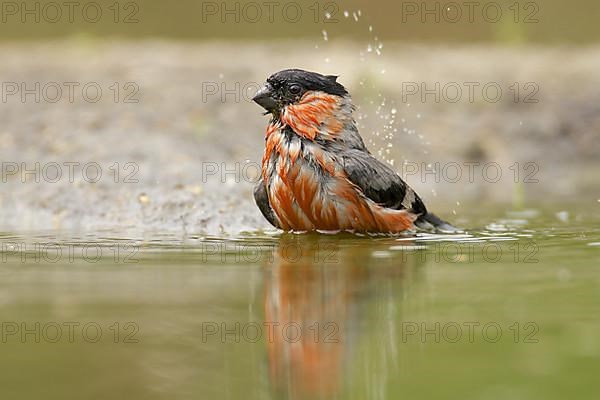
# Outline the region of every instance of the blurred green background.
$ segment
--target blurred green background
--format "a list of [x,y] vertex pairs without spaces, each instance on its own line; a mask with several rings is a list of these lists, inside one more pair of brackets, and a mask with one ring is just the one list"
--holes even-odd
[[[80,35],[108,37],[147,38],[157,37],[200,40],[225,38],[233,39],[309,38],[315,36],[315,30],[310,28],[316,24],[334,28],[345,37],[362,37],[362,33],[350,24],[335,23],[344,19],[344,10],[361,10],[365,20],[374,24],[381,39],[406,41],[477,42],[563,44],[587,44],[596,42],[600,37],[597,21],[600,17],[600,3],[593,0],[564,1],[546,0],[537,2],[508,0],[484,1],[375,1],[322,1],[308,0],[286,1],[199,1],[189,0],[167,1],[142,0],[130,1],[99,0],[75,2],[70,8],[59,1],[2,2],[2,22],[0,26],[0,39],[41,39]],[[422,10],[437,10],[436,13],[423,16]],[[332,16],[326,23],[324,16],[328,11]],[[226,10],[238,10],[232,14],[222,13]],[[57,7],[63,15],[57,19]],[[97,9],[102,12],[96,19]],[[72,9],[72,21],[68,18]],[[33,12],[23,14],[26,9]],[[496,18],[498,9],[502,13]]]

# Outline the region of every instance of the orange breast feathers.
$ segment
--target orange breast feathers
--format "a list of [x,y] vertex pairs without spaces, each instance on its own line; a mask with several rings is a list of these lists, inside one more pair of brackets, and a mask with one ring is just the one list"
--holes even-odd
[[[281,116],[281,121],[270,124],[267,130],[265,151],[263,156],[262,175],[266,185],[270,204],[283,230],[310,231],[314,230],[335,231],[343,230],[361,232],[395,233],[412,229],[416,216],[404,210],[393,210],[382,207],[366,197],[358,186],[351,182],[334,154],[313,140],[317,137],[332,141],[341,132],[345,122],[336,117],[342,104],[339,97],[322,94],[315,94],[308,92],[298,104],[288,106]],[[288,135],[284,134],[288,126],[296,134]]]
[[[334,140],[342,131],[347,120],[351,118],[351,106],[349,98],[345,98],[317,91],[309,91],[296,103],[285,107],[282,113],[281,118],[282,123],[290,127],[298,134],[310,140],[314,140],[317,136],[321,136],[323,139]],[[343,107],[347,107],[349,112],[344,112]]]

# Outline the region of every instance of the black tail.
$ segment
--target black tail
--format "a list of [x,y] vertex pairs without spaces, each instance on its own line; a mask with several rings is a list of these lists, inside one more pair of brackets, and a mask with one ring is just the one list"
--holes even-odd
[[415,224],[420,230],[441,232],[444,233],[453,233],[460,232],[460,229],[443,220],[436,215],[428,212],[426,214],[419,216],[415,223]]

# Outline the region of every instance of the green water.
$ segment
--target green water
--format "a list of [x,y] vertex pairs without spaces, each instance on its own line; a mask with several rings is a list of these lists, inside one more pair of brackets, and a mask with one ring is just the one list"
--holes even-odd
[[376,399],[398,398],[531,399],[597,398],[600,363],[600,231],[597,218],[574,207],[567,215],[550,212],[496,212],[494,217],[473,215],[465,223],[472,228],[466,235],[383,238],[311,235],[251,234],[237,238],[205,238],[193,235],[153,235],[134,239],[108,232],[89,235],[60,232],[1,234],[3,260],[0,266],[0,308],[1,334],[0,381],[4,399],[128,398],[133,399],[293,399],[309,398]]

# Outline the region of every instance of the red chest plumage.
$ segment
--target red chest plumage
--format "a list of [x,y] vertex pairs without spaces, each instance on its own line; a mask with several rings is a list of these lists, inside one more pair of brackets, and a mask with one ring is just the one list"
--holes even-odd
[[346,230],[360,232],[400,232],[412,228],[413,216],[405,211],[385,209],[364,196],[360,189],[349,180],[335,154],[327,151],[319,144],[293,132],[281,123],[268,125],[265,153],[263,157],[262,172],[270,204],[279,222],[280,227],[285,230],[304,231],[316,230],[329,231]]

